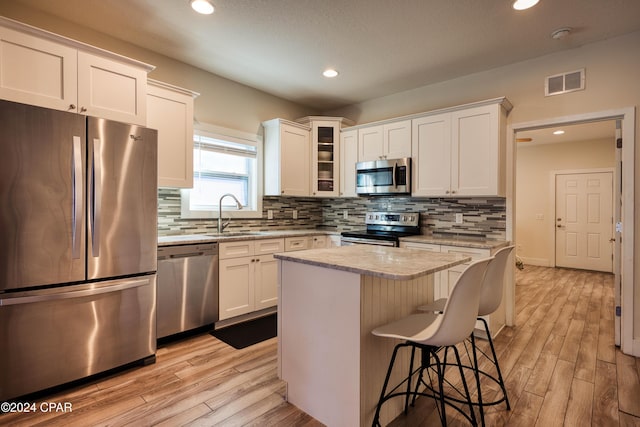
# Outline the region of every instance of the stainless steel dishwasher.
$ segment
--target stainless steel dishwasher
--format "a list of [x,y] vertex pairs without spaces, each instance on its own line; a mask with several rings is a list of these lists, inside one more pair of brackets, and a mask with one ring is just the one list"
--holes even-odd
[[158,247],[157,326],[157,337],[161,338],[203,326],[215,323],[219,317],[218,290],[218,243],[184,245]]

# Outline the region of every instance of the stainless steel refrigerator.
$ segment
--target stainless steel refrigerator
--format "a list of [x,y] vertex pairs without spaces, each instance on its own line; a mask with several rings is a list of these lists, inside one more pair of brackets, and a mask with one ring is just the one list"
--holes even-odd
[[152,361],[156,351],[157,183],[157,131],[127,124],[0,100],[0,401],[22,396],[137,361]]

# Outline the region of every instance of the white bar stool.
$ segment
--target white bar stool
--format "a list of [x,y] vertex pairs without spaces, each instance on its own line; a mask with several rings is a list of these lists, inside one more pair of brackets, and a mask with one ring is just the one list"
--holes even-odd
[[[504,284],[504,277],[508,260],[515,246],[508,246],[496,252],[493,259],[487,267],[481,289],[478,316],[478,320],[482,322],[487,333],[491,354],[488,355],[478,348],[473,333],[469,336],[473,354],[474,373],[476,377],[478,400],[473,404],[478,405],[481,419],[481,424],[485,426],[484,417],[484,407],[498,404],[504,401],[506,405],[506,409],[510,411],[510,405],[504,380],[502,376],[489,327],[486,321],[482,316],[490,315],[498,309],[502,300]],[[483,402],[480,379],[481,374],[496,382],[502,390],[502,398],[489,402]],[[441,313],[447,303],[447,298],[442,298],[424,306],[418,307],[418,311]],[[495,367],[497,375],[493,376],[487,372],[479,369],[477,358],[478,351],[488,359]]]
[[[435,398],[442,425],[446,425],[445,405],[450,405],[468,419],[473,425],[477,425],[475,414],[456,344],[464,341],[473,332],[479,306],[481,286],[487,265],[494,258],[489,258],[474,262],[465,269],[454,285],[441,313],[434,312],[414,314],[377,328],[372,331],[375,336],[407,340],[395,346],[374,416],[373,426],[379,426],[380,409],[385,401],[398,396],[405,396],[405,414],[408,409],[409,396],[415,397],[419,395],[429,396]],[[453,349],[459,369],[464,389],[464,400],[452,399],[456,402],[465,402],[469,407],[469,415],[451,402],[444,393],[444,367],[437,353],[443,347]],[[411,359],[408,375],[403,381],[387,393],[387,388],[398,350],[403,347],[411,347]],[[435,362],[435,369],[438,379],[437,391],[431,383],[424,380],[425,370],[430,381],[433,368],[432,357]],[[413,364],[416,347],[420,349],[422,355],[420,369],[413,371]],[[412,390],[412,378],[417,370],[418,378],[413,392]],[[419,391],[421,385],[429,389],[429,393]],[[397,391],[405,382],[406,382],[406,391]]]

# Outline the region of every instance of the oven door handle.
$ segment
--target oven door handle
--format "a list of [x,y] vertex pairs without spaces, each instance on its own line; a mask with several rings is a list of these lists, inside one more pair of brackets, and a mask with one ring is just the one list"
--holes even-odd
[[341,244],[346,243],[347,245],[360,244],[372,245],[392,247],[397,247],[396,242],[391,240],[385,240],[354,238],[344,238],[344,236],[341,240]]

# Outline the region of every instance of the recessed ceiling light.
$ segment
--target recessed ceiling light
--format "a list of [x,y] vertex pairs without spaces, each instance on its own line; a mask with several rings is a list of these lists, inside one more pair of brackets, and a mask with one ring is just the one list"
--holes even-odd
[[561,39],[567,36],[571,33],[572,29],[569,27],[564,27],[555,30],[551,33],[551,37],[554,39]]
[[513,8],[517,10],[524,10],[532,7],[537,4],[540,0],[516,0],[513,4]]
[[565,131],[561,130],[557,130],[552,133],[555,135],[561,135],[565,133]]
[[192,9],[201,14],[211,14],[214,12],[214,8],[212,4],[207,0],[191,0],[190,2]]
[[335,77],[339,74],[338,73],[336,70],[332,69],[327,69],[322,73],[324,77],[331,78]]

